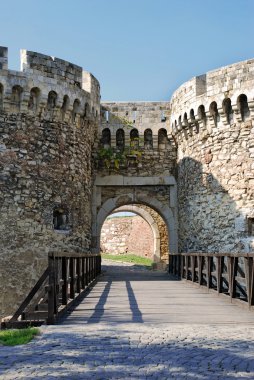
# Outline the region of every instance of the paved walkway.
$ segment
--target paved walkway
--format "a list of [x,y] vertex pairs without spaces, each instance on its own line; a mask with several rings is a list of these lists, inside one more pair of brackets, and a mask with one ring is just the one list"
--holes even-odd
[[0,379],[96,379],[100,380],[113,379],[191,379],[195,380],[212,379],[226,380],[233,379],[254,379],[254,314],[231,304],[214,295],[208,294],[197,288],[178,281],[170,281],[167,274],[160,272],[152,272],[128,265],[118,265],[113,264],[104,268],[106,271],[94,288],[81,304],[59,325],[43,327],[41,336],[26,346],[12,347],[0,347]]

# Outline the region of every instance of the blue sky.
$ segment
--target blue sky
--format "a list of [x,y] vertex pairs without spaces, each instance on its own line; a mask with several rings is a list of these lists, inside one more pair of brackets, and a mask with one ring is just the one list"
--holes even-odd
[[95,75],[100,80],[102,100],[168,100],[177,87],[192,77],[228,64],[254,57],[254,0],[71,0],[14,0],[6,1],[0,0],[1,9],[0,34],[0,45],[9,47],[9,68],[19,70],[19,49],[24,48],[68,60],[81,66]]

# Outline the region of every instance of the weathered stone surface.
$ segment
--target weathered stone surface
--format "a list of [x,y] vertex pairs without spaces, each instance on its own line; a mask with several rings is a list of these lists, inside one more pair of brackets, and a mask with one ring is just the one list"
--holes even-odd
[[[254,60],[234,64],[206,74],[206,86],[200,94],[195,83],[196,77],[182,85],[173,95],[171,102],[172,111],[171,120],[171,127],[178,144],[178,199],[179,221],[179,243],[181,251],[237,252],[241,251],[248,252],[253,251],[253,244],[254,236],[248,233],[248,220],[252,216],[254,208],[254,197],[252,180],[254,175],[252,149],[254,142],[253,111],[253,81],[249,75],[254,66]],[[241,219],[241,228],[238,227]]]
[[106,219],[101,232],[101,248],[103,253],[118,254],[135,254],[143,257],[147,257],[153,259],[154,252],[153,247],[154,244],[152,231],[148,223],[141,217],[137,215],[132,215],[134,216],[114,217]]
[[[0,204],[1,215],[0,230],[1,235],[0,250],[0,276],[1,280],[0,307],[0,316],[11,314],[38,279],[47,264],[47,255],[50,250],[61,250],[89,252],[91,236],[91,214],[90,210],[92,187],[92,176],[91,153],[99,119],[91,112],[85,114],[85,107],[99,111],[99,92],[93,87],[90,93],[82,89],[82,70],[75,68],[72,64],[32,53],[22,51],[23,72],[0,71],[0,83],[3,90],[3,107],[0,111]],[[68,219],[62,227],[54,228],[54,213],[56,209]],[[50,63],[63,66],[61,74],[48,69]],[[66,80],[70,67],[74,72],[73,80]],[[64,97],[68,97],[68,103],[64,109]],[[91,79],[96,87],[96,79]],[[74,107],[78,102],[79,108]],[[36,66],[31,64],[36,61]]]

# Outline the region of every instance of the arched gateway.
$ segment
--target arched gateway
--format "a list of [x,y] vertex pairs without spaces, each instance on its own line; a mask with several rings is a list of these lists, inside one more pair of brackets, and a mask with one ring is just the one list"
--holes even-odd
[[[126,177],[118,175],[99,177],[96,178],[94,189],[94,201],[98,203],[93,205],[93,217],[92,230],[93,252],[100,253],[100,236],[102,226],[107,216],[120,207],[126,210],[133,210],[134,205],[144,205],[156,211],[162,218],[166,225],[169,239],[168,244],[170,254],[177,254],[177,219],[176,196],[176,182],[173,176],[164,177]],[[150,214],[146,211],[148,215]]]

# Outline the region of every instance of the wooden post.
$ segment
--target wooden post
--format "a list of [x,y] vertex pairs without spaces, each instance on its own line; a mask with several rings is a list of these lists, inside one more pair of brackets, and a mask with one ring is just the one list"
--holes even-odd
[[89,283],[88,272],[89,268],[88,263],[88,257],[86,257],[85,260],[85,285],[87,286]]
[[198,256],[197,258],[198,262],[198,282],[201,287],[202,283],[202,256]]
[[183,255],[181,255],[181,278],[184,278],[184,270],[185,260],[185,256]]
[[207,271],[206,271],[207,273],[207,286],[208,290],[210,288],[211,280],[211,258],[212,257],[208,256],[206,258],[206,263],[207,269],[206,267]]
[[62,257],[62,278],[63,282],[62,289],[62,303],[63,305],[67,305],[68,301],[68,287],[67,270],[67,265],[68,261],[67,257]]
[[220,293],[222,292],[222,256],[218,256],[217,258],[216,256],[216,261],[217,261],[216,265],[217,281],[217,292]]
[[195,256],[191,256],[191,281],[194,282],[195,280]]
[[48,313],[47,324],[54,324],[55,320],[55,265],[54,258],[53,254],[49,254],[48,259],[49,276],[48,293]]
[[251,307],[253,304],[253,258],[251,257],[245,257],[244,260],[245,273],[246,283],[246,290],[249,307]]
[[81,259],[81,285],[82,289],[85,289],[85,259],[83,256]]
[[93,269],[92,274],[93,272],[93,276],[92,280],[94,280],[96,276],[96,271],[95,258],[97,257],[94,256],[92,261],[93,263]]
[[238,261],[238,257],[234,257],[233,260],[232,283],[232,297],[235,298],[236,296],[236,279],[237,273]]
[[74,259],[72,256],[70,259],[70,298],[73,299],[75,298],[75,272]]
[[80,271],[81,267],[80,262],[81,258],[79,257],[77,257],[76,260],[76,288],[78,295],[81,291],[81,278]]

